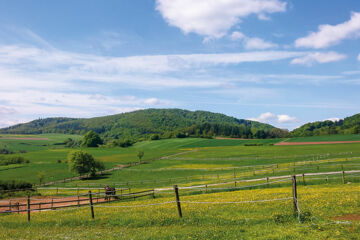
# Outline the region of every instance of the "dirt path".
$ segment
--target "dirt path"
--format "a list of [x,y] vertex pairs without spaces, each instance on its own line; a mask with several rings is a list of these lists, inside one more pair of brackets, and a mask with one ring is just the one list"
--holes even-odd
[[283,146],[300,145],[310,145],[327,144],[334,144],[351,143],[360,143],[360,141],[332,141],[314,142],[287,142],[283,141],[275,144],[277,146]]
[[[43,211],[52,209],[69,207],[73,206],[74,207],[84,205],[89,205],[89,196],[71,197],[66,197],[58,198],[60,197],[42,196],[38,196],[31,198],[30,207],[31,211]],[[27,209],[27,198],[15,198],[17,199],[1,200],[0,203],[0,213],[4,213],[10,211],[19,211],[19,213],[25,213]],[[93,197],[93,204],[108,202],[104,197],[98,197],[100,198]]]

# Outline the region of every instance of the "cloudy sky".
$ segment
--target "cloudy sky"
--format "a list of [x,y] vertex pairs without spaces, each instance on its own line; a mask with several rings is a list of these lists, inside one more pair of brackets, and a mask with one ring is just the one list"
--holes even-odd
[[239,118],[252,119],[273,124],[278,127],[292,129],[310,121],[343,118],[360,112],[360,2],[356,0],[333,1],[322,0],[120,0],[95,1],[1,0],[0,5],[0,128],[39,118],[60,116],[73,117],[90,117],[107,115],[147,108],[178,108],[219,112]]

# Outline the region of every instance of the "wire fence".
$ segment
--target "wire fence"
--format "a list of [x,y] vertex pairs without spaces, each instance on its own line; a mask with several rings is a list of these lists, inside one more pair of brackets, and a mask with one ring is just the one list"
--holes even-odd
[[[237,182],[227,182],[207,185],[185,186],[179,187],[175,184],[173,188],[159,189],[155,189],[126,193],[116,194],[116,192],[90,192],[86,194],[75,195],[71,197],[51,198],[52,199],[33,198],[21,199],[24,201],[12,202],[10,200],[9,204],[0,205],[0,213],[26,213],[30,222],[30,213],[35,212],[51,210],[74,209],[89,206],[91,210],[91,218],[95,217],[95,209],[100,208],[130,208],[151,207],[170,204],[176,204],[180,217],[182,217],[181,205],[192,204],[238,204],[263,203],[279,201],[287,201],[292,200],[294,211],[297,215],[299,221],[301,221],[301,212],[298,204],[297,185],[300,181],[295,179],[298,177],[305,177],[304,173],[299,175],[285,176],[281,178],[276,178],[270,179],[270,177],[257,179],[259,181],[264,180],[267,182],[240,186],[236,186]],[[224,191],[229,190],[236,191],[244,189],[250,189],[279,184],[287,184],[292,181],[292,196],[286,196],[277,198],[265,199],[252,199],[240,201],[209,201],[180,200],[179,190],[183,191],[183,197],[189,191],[197,191],[205,189],[215,191]],[[155,192],[157,196],[160,192],[169,192],[175,189],[175,201],[169,201],[145,204],[111,205],[105,205],[107,204],[129,200],[135,200],[140,197],[151,196],[155,199]],[[335,175],[334,179],[341,178],[344,185],[345,170],[341,172],[329,172],[325,174]],[[360,171],[356,170],[347,172],[346,178],[358,178]],[[324,180],[324,173],[319,173],[312,179],[319,179]],[[218,186],[235,183],[235,186],[223,187]],[[249,183],[254,182],[249,180],[243,183]],[[341,174],[341,176],[336,178],[336,174]]]

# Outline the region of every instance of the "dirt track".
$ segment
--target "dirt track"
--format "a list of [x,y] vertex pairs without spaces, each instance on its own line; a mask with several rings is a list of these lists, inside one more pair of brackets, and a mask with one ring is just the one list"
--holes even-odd
[[279,146],[283,146],[300,145],[311,145],[328,144],[334,144],[351,143],[360,143],[360,141],[325,141],[323,142],[283,142],[277,143],[274,145]]
[[[81,205],[89,205],[89,196],[77,197],[62,197],[64,198],[46,196],[46,197],[41,196],[37,196],[32,198],[31,197],[30,208],[32,211],[37,210],[42,211],[52,209],[61,208],[73,206],[75,207]],[[20,213],[25,213],[27,208],[26,203],[27,205],[27,198],[19,198],[11,200],[0,200],[0,214],[6,212],[10,210],[13,211],[20,211]],[[94,198],[92,203],[101,203],[106,202],[105,197],[98,198]],[[11,207],[1,207],[3,205],[10,205],[11,201]]]

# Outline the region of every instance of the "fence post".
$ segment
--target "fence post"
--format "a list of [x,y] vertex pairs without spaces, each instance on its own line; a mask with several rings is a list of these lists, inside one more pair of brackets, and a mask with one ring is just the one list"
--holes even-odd
[[234,183],[236,188],[237,182],[236,180]]
[[31,207],[30,202],[30,195],[28,195],[27,200],[27,219],[29,223],[30,221],[30,205]]
[[12,208],[12,204],[10,199],[9,204],[9,210],[11,213]]
[[345,173],[346,172],[342,171],[342,183],[345,184]]
[[80,196],[78,194],[77,198],[78,200],[78,207],[80,207]]
[[182,219],[182,214],[180,200],[179,198],[178,187],[177,185],[174,185],[174,189],[175,193],[177,206],[180,219],[181,217]]
[[87,192],[89,193],[89,201],[91,212],[91,216],[93,220],[94,218],[94,211],[93,206],[92,195],[91,191]]
[[292,186],[293,200],[293,204],[295,214],[297,211],[298,213],[298,208],[297,193],[297,186],[296,177],[294,174],[292,177]]
[[98,203],[100,196],[100,189],[98,189],[97,203]]
[[305,181],[305,177],[304,173],[302,174],[303,184],[306,185]]
[[19,207],[20,203],[18,202],[16,202],[16,205],[17,209],[19,215],[20,213],[20,205]]
[[268,188],[269,186],[269,177],[266,177],[267,185]]
[[58,195],[58,188],[57,186],[56,195]]
[[51,200],[51,209],[53,209],[53,197]]

